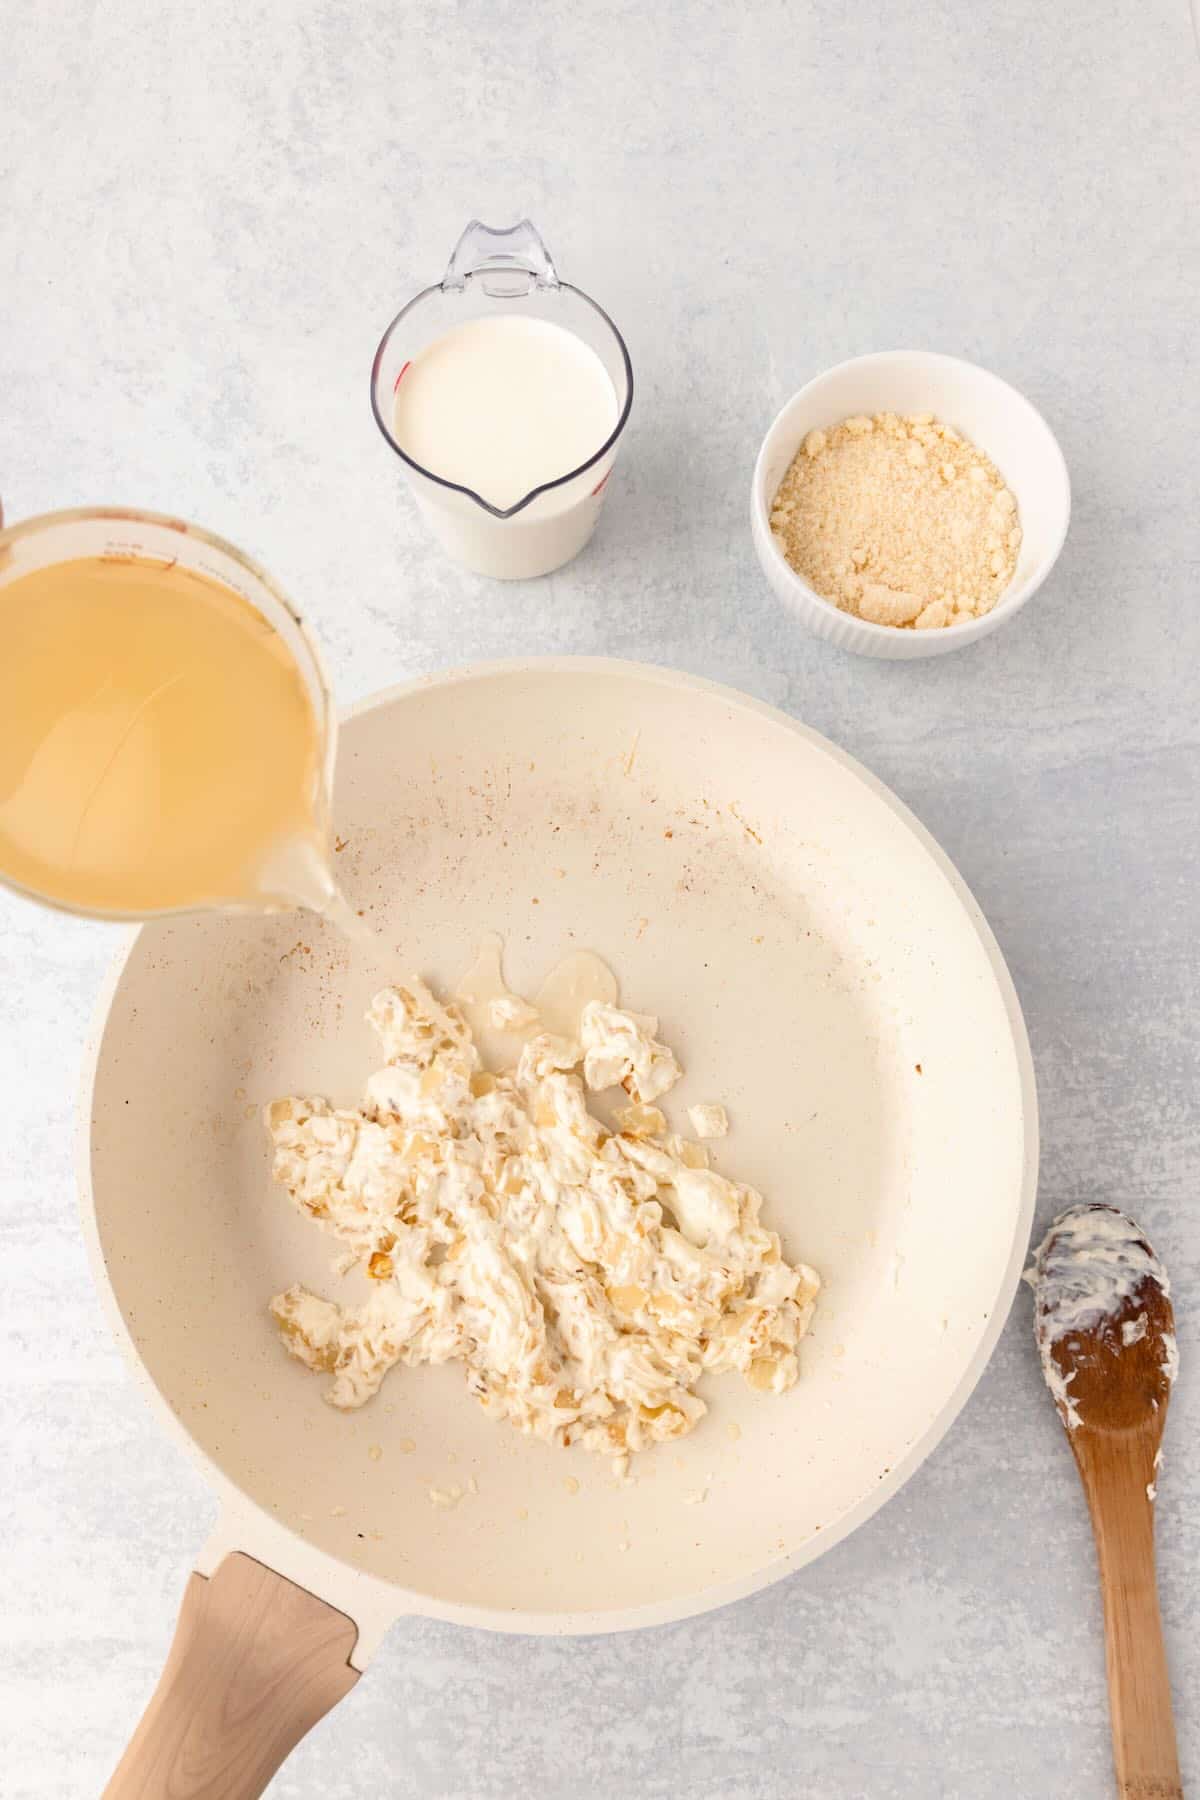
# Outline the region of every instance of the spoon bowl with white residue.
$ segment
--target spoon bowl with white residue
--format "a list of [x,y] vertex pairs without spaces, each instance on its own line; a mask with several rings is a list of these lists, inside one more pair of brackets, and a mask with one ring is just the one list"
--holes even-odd
[[1054,1220],[1026,1276],[1035,1290],[1035,1333],[1045,1378],[1071,1445],[1088,1502],[1097,1549],[1105,1613],[1108,1681],[1118,1793],[1126,1800],[1183,1800],[1155,1572],[1154,1511],[1167,1407],[1178,1363],[1169,1280],[1147,1239],[1130,1217],[1105,1204],[1086,1204],[1069,1209]]

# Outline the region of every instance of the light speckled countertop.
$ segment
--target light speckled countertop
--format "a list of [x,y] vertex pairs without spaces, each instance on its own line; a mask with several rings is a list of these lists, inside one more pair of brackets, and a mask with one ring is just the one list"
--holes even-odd
[[[695,669],[777,703],[849,748],[898,790],[960,864],[1005,948],[1027,1012],[1040,1079],[1044,1142],[1040,1218],[1083,1196],[1114,1200],[1142,1219],[1176,1279],[1182,1362],[1158,1503],[1162,1580],[1186,1775],[1200,1782],[1200,1402],[1192,1374],[1200,1315],[1197,856],[1200,623],[1196,518],[1196,312],[1200,73],[1185,0],[996,7],[664,4],[231,4],[7,4],[0,153],[0,487],[9,517],[81,502],[124,501],[192,516],[259,555],[316,621],[342,698],[457,660],[541,652],[613,652]],[[636,1637],[562,1642],[496,1638],[417,1621],[396,1629],[355,1693],[297,1751],[271,1790],[281,1800],[575,1795],[812,1800],[1079,1800],[1111,1791],[1100,1615],[1084,1503],[1038,1373],[1024,1295],[988,1373],[955,1430],[895,1502],[811,1570],[725,1612]],[[154,1428],[101,1322],[76,1225],[69,1127],[83,1036],[112,941],[105,930],[0,902],[0,1370],[0,1436],[5,1466],[0,1751],[6,1800],[73,1800],[99,1791],[161,1666],[185,1570],[215,1510],[201,1479]],[[961,656],[910,665],[871,664],[826,650],[781,616],[755,565],[745,517],[749,466],[770,416],[802,380],[840,357],[902,343],[979,359],[1029,393],[1058,431],[1074,478],[1074,526],[1056,575],[1016,623]],[[577,564],[544,583],[498,587],[454,571],[431,550],[369,416],[366,377],[377,334],[402,298],[436,275],[469,214],[504,223],[528,210],[568,276],[608,306],[628,335],[639,387],[625,451],[598,536]]]

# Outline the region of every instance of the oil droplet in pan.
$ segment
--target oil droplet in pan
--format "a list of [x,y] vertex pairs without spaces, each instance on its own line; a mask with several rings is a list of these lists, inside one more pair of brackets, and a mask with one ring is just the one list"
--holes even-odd
[[587,951],[576,951],[564,958],[549,974],[538,991],[534,1003],[546,1029],[555,1034],[573,1038],[578,1036],[581,1016],[585,1006],[594,1001],[615,1005],[618,995],[618,984],[612,970],[596,955]]
[[[514,1066],[525,1042],[542,1031],[576,1039],[583,1010],[591,1000],[614,1004],[619,993],[615,975],[603,960],[589,951],[573,951],[549,972],[530,1006],[510,989],[503,974],[503,942],[494,932],[481,941],[475,960],[458,983],[454,997],[468,1023],[486,1063],[495,1070]],[[495,1011],[509,1013],[509,1023],[496,1023],[494,1009],[496,1001],[506,1003]]]

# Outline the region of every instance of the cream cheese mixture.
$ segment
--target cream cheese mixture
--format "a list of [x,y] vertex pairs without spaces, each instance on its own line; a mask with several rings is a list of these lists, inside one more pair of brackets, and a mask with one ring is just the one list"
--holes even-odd
[[[524,1034],[515,1069],[487,1071],[463,1011],[414,979],[378,993],[367,1015],[384,1048],[385,1065],[369,1078],[362,1107],[337,1110],[318,1098],[281,1098],[265,1110],[277,1182],[347,1248],[339,1268],[362,1267],[372,1283],[367,1299],[343,1306],[295,1285],[270,1302],[284,1342],[308,1368],[331,1375],[328,1401],[345,1409],[363,1405],[395,1365],[463,1361],[469,1390],[492,1415],[559,1446],[580,1445],[625,1465],[631,1452],[690,1432],[707,1409],[694,1390],[702,1374],[738,1370],[754,1388],[780,1394],[798,1378],[797,1347],[809,1324],[820,1283],[812,1268],[784,1261],[778,1237],[759,1223],[760,1194],[712,1170],[705,1146],[673,1134],[657,1104],[682,1073],[653,1020],[596,998],[582,1005],[577,1036],[548,1033],[520,998],[502,993],[488,1001],[494,1025]],[[629,1097],[611,1129],[589,1110],[589,1094],[618,1088]]]

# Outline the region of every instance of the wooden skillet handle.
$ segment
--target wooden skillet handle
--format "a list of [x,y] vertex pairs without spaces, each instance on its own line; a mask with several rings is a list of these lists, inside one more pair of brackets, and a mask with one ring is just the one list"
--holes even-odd
[[185,1592],[176,1632],[160,1682],[125,1754],[105,1790],[103,1800],[257,1800],[294,1746],[356,1683],[359,1673],[348,1662],[358,1634],[352,1619],[242,1553],[225,1557],[210,1579],[193,1573]]
[[1087,1497],[1098,1555],[1105,1618],[1108,1681],[1115,1767],[1120,1800],[1183,1800],[1155,1567],[1153,1507],[1147,1488],[1156,1478],[1154,1455],[1161,1436],[1161,1422],[1152,1432],[1130,1433],[1131,1441],[1116,1444],[1082,1425],[1070,1437]]

